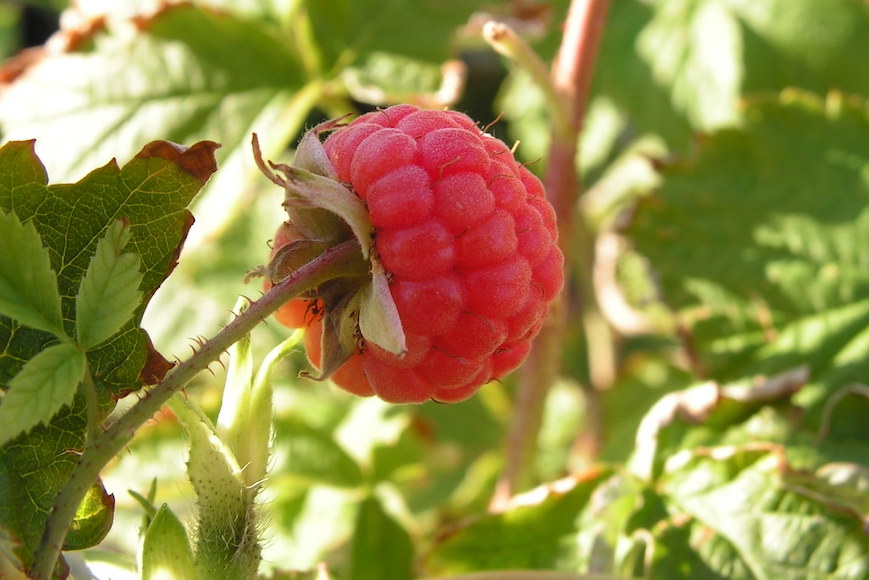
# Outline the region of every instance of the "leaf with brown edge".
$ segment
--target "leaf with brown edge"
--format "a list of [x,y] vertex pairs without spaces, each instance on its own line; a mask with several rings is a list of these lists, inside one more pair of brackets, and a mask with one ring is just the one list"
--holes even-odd
[[195,177],[204,185],[217,168],[214,153],[221,145],[212,141],[201,141],[188,148],[168,141],[155,141],[146,145],[136,157],[144,159],[155,157],[164,159],[175,163],[179,168]]
[[[141,257],[140,303],[129,320],[112,336],[87,352],[87,359],[103,412],[108,413],[114,405],[113,401],[148,384],[159,382],[172,364],[155,350],[149,336],[140,326],[142,315],[151,297],[174,268],[193,218],[187,207],[216,168],[213,153],[218,145],[205,141],[186,148],[165,142],[151,143],[121,168],[114,160],[84,176],[78,183],[49,185],[44,166],[34,152],[34,141],[12,141],[0,147],[0,211],[15,214],[20,221],[30,223],[39,235],[57,280],[64,331],[75,337],[76,301],[82,279],[107,229],[120,220],[129,225],[129,238],[124,250]],[[0,452],[0,524],[22,542],[16,553],[29,565],[53,501],[71,473],[83,445],[87,422],[83,397],[78,396],[47,423],[10,441]],[[7,385],[25,364],[57,339],[50,333],[22,326],[8,317],[0,317],[0,385]],[[88,537],[97,539],[102,532],[97,525]],[[96,524],[108,523],[101,517]]]

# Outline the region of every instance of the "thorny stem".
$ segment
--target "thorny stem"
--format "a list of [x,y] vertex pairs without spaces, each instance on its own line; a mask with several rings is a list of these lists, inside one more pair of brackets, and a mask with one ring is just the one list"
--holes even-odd
[[188,359],[170,371],[160,383],[147,392],[126,412],[88,443],[67,483],[61,490],[50,513],[41,542],[35,553],[31,577],[38,580],[50,580],[62,548],[62,544],[81,502],[107,463],[129,443],[138,428],[147,421],[174,395],[199,373],[220,357],[230,346],[243,338],[258,324],[290,299],[344,272],[349,262],[360,259],[360,246],[355,239],[336,246],[296,271],[271,289],[237,316],[211,339],[207,341]]
[[[588,99],[594,64],[603,31],[609,0],[571,0],[561,45],[550,78],[544,88],[551,110],[551,141],[545,183],[548,197],[555,208],[558,218],[560,244],[567,264],[576,266],[578,291],[581,299],[581,316],[588,344],[592,345],[603,339],[610,342],[611,336],[601,337],[601,315],[595,300],[592,279],[594,238],[577,208],[580,186],[576,163],[579,136]],[[562,300],[553,305],[550,321],[541,331],[527,360],[520,371],[515,414],[508,436],[506,464],[491,504],[493,510],[499,510],[511,496],[532,484],[538,439],[547,393],[558,374],[564,339],[567,305]],[[593,346],[588,350],[589,364],[594,368],[595,351]],[[588,417],[596,415],[593,400]],[[595,385],[586,390],[594,395]],[[592,370],[592,381],[599,374]]]

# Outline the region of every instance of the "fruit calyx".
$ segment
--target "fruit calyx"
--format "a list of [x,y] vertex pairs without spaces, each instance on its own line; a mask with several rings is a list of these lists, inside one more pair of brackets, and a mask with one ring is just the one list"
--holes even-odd
[[251,274],[265,276],[267,289],[331,248],[355,238],[361,247],[358,259],[335,272],[335,276],[300,297],[305,303],[306,316],[322,318],[323,329],[321,341],[322,357],[319,374],[302,373],[308,378],[326,380],[369,341],[400,358],[407,350],[405,334],[388,283],[386,273],[373,247],[373,227],[365,204],[358,196],[340,182],[320,142],[319,135],[340,125],[340,118],[320,124],[308,131],[299,143],[292,165],[264,162],[256,134],[252,137],[253,154],[258,167],[267,178],[284,189],[285,195],[283,206],[289,216],[277,233],[285,238],[276,245],[268,264],[256,270]]

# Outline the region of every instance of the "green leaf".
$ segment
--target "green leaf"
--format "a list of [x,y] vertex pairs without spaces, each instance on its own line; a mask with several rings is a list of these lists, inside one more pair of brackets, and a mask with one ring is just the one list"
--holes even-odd
[[[410,59],[439,63],[447,59],[450,55],[450,40],[458,28],[466,22],[469,16],[485,4],[478,0],[393,0],[389,2],[374,0],[306,0],[304,4],[323,60],[323,68],[327,70],[341,59],[345,59],[345,66],[373,53],[382,52],[399,54]],[[407,34],[408,20],[410,14],[414,25],[414,34]]]
[[717,576],[731,578],[776,579],[784,577],[803,578],[865,578],[869,573],[869,543],[860,514],[846,511],[811,492],[805,485],[806,474],[793,474],[779,450],[755,446],[703,449],[672,457],[661,488],[670,500],[676,518],[695,522],[703,528],[703,539],[694,533],[691,543],[664,554],[653,553],[652,575],[656,577],[674,569],[693,551]]
[[431,575],[457,574],[485,570],[525,569],[577,571],[581,565],[583,548],[578,540],[579,531],[578,518],[588,506],[593,493],[611,473],[607,471],[597,471],[575,480],[564,480],[517,497],[511,507],[503,513],[485,516],[441,539],[427,557],[425,564],[427,572]]
[[9,388],[0,406],[0,445],[5,444],[13,438],[39,424],[47,423],[63,406],[71,403],[85,372],[86,362],[85,355],[70,343],[62,343],[48,347],[28,361],[17,375],[9,381]]
[[97,545],[103,540],[112,527],[115,505],[114,495],[107,493],[101,481],[97,481],[88,492],[79,507],[70,529],[64,541],[63,550],[79,550]]
[[723,0],[739,17],[743,28],[742,43],[746,65],[743,91],[748,94],[791,87],[798,87],[821,93],[832,90],[865,95],[869,92],[869,73],[863,63],[862,55],[869,51],[869,38],[863,33],[869,21],[869,7],[864,3],[851,0],[770,0],[763,2],[748,0]]
[[199,577],[195,566],[194,559],[186,529],[176,515],[167,505],[163,504],[157,511],[146,531],[142,541],[139,566],[141,580],[160,580],[164,578],[182,578],[194,580]]
[[[275,156],[304,123],[322,87],[318,80],[308,84],[294,50],[294,34],[248,3],[224,2],[225,11],[198,3],[163,4],[155,10],[150,4],[128,5],[83,33],[79,30],[65,31],[78,40],[65,49],[49,51],[4,91],[0,101],[0,125],[6,138],[37,138],[41,155],[53,179],[74,180],[111,158],[128,159],[150,140],[162,139],[182,144],[207,139],[223,144],[218,158],[222,170],[200,197],[195,210],[201,226],[193,234],[200,240],[221,229],[241,212],[251,182],[256,176],[249,146],[251,132],[260,133],[266,153]],[[289,8],[274,8],[266,11],[288,19]]]
[[725,444],[741,444],[758,441],[784,442],[790,439],[792,431],[787,415],[795,409],[789,399],[803,387],[809,378],[806,367],[799,367],[754,384],[733,384],[721,385],[710,381],[683,390],[670,393],[658,400],[643,418],[636,433],[636,444],[630,464],[635,474],[650,481],[657,479],[668,459],[676,453],[706,445]]
[[112,337],[132,316],[141,303],[141,293],[138,289],[143,277],[140,271],[141,259],[137,254],[121,253],[129,240],[129,227],[121,221],[116,221],[109,228],[105,235],[97,245],[95,253],[82,280],[76,302],[76,337],[79,345],[87,351]]
[[741,31],[734,15],[726,3],[715,1],[679,0],[657,3],[657,13],[636,39],[637,51],[650,65],[652,76],[658,83],[669,87],[671,99],[676,109],[683,112],[695,127],[705,130],[731,123],[737,119],[737,107],[744,67],[741,51]]
[[[186,207],[216,168],[213,152],[217,145],[206,141],[187,148],[165,142],[152,142],[122,168],[113,162],[89,174],[80,183],[48,185],[45,170],[33,151],[33,142],[10,142],[0,147],[0,211],[13,212],[23,221],[32,223],[41,237],[56,273],[64,320],[75,320],[75,299],[98,243],[114,222],[123,219],[130,225],[132,250],[142,258],[142,297],[150,297],[174,266],[192,217]],[[28,564],[58,490],[67,480],[82,447],[87,424],[84,397],[77,397],[47,424],[35,426],[27,436],[5,444],[0,455],[0,523],[21,539],[20,557]],[[86,355],[103,411],[111,410],[112,399],[160,380],[171,365],[155,350],[147,334],[138,325],[145,306],[144,300],[137,305],[135,314],[114,336]],[[57,340],[50,334],[18,325],[5,316],[0,316],[0,384],[5,387],[26,363]],[[14,389],[10,390],[0,408],[4,408]]]
[[348,580],[378,580],[386,578],[393,580],[410,580],[415,577],[413,570],[414,552],[412,541],[407,531],[385,511],[379,500],[373,496],[368,496],[360,503],[354,528],[347,576]]
[[51,333],[60,338],[65,337],[61,312],[61,300],[58,292],[56,274],[52,269],[48,251],[42,244],[40,236],[32,222],[22,224],[14,213],[6,213],[0,210],[0,315],[11,317],[24,325]]
[[340,487],[355,488],[363,483],[362,473],[357,463],[342,447],[337,444],[331,433],[326,430],[316,428],[297,417],[286,417],[278,420],[275,425],[276,455],[282,458],[291,468],[293,476],[314,482]]
[[350,94],[357,100],[367,103],[385,105],[406,102],[438,102],[438,92],[444,80],[442,66],[406,57],[400,54],[381,52],[371,52],[357,66],[349,67],[343,71],[341,78]]
[[663,169],[664,185],[645,201],[629,231],[638,250],[655,268],[666,302],[679,313],[690,331],[701,362],[717,377],[728,379],[754,374],[780,372],[801,363],[809,364],[816,378],[821,374],[824,394],[869,371],[862,358],[865,301],[869,296],[869,211],[865,208],[869,195],[869,116],[864,101],[832,95],[825,101],[804,93],[788,92],[780,97],[750,101],[745,110],[743,128],[720,131],[706,140],[697,155]]

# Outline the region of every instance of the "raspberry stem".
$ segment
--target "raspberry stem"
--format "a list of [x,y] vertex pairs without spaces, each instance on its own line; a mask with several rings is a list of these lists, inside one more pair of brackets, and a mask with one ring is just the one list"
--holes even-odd
[[259,299],[238,315],[211,339],[205,342],[191,357],[172,369],[158,385],[140,395],[140,399],[102,432],[86,442],[85,448],[69,479],[60,492],[50,512],[40,544],[34,555],[34,566],[30,573],[36,580],[47,580],[51,578],[65,538],[81,502],[107,463],[128,445],[138,428],[154,416],[165,403],[199,373],[213,363],[231,346],[251,332],[253,328],[288,301],[328,280],[343,276],[359,259],[361,248],[354,238],[328,250],[275,285]]

